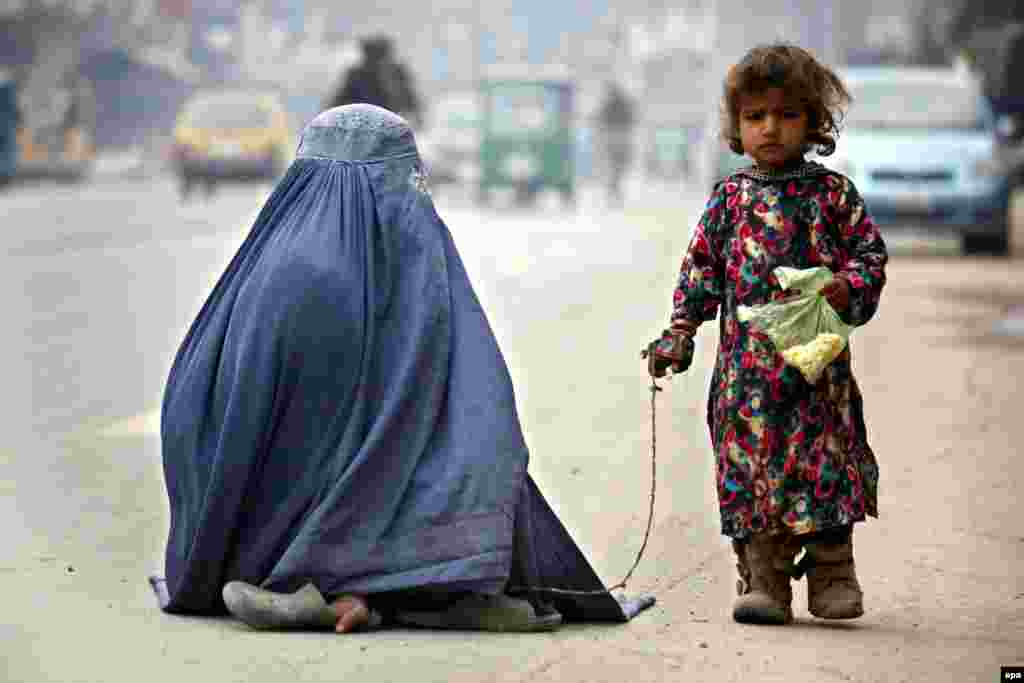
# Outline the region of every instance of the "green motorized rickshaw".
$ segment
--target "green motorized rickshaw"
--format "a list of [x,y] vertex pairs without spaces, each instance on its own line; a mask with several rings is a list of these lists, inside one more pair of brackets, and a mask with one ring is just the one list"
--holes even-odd
[[542,191],[550,189],[560,193],[564,201],[572,203],[575,196],[573,105],[574,87],[564,71],[534,69],[532,73],[519,69],[512,71],[506,69],[501,72],[491,71],[482,77],[480,94],[483,114],[480,135],[480,165],[478,199],[485,204],[494,189],[513,189],[518,204],[532,203]]

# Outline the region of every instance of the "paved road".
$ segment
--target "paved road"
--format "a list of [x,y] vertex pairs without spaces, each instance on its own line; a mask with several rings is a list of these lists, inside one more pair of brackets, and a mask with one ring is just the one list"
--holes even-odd
[[[450,634],[401,630],[349,637],[252,633],[226,620],[169,618],[156,610],[144,577],[157,568],[167,523],[154,418],[171,355],[214,280],[237,246],[266,188],[227,188],[207,204],[180,205],[168,180],[85,187],[25,187],[0,197],[7,234],[0,276],[0,291],[10,324],[2,338],[6,438],[0,449],[0,511],[6,542],[0,545],[0,632],[8,681],[339,680],[360,675],[379,681],[994,680],[1000,664],[1024,663],[1024,531],[1020,523],[1021,459],[1024,344],[990,332],[1007,307],[1024,303],[1024,269],[1019,261],[965,259],[918,240],[897,248],[882,311],[853,341],[872,439],[882,465],[882,519],[858,528],[857,555],[869,613],[853,624],[821,624],[806,615],[798,587],[798,623],[786,629],[743,628],[731,623],[732,558],[717,529],[703,406],[714,341],[703,331],[694,369],[659,394],[658,502],[653,540],[629,590],[654,590],[660,604],[626,627],[573,627],[541,636]],[[658,196],[616,212],[587,204],[577,212],[480,213],[447,199],[440,203],[509,361],[532,456],[531,470],[602,576],[614,583],[630,565],[642,536],[649,490],[649,394],[637,351],[664,322],[677,261],[701,198]]]

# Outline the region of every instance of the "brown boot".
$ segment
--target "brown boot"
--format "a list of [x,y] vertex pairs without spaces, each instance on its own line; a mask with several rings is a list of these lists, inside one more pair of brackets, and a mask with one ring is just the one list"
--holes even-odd
[[845,540],[813,542],[806,543],[806,557],[802,559],[800,564],[806,567],[808,586],[808,609],[812,615],[825,619],[852,619],[863,615],[863,595],[855,571],[852,544],[852,534],[845,534]]
[[800,546],[787,536],[773,536],[766,533],[752,535],[749,541],[732,541],[738,559],[737,568],[740,578],[737,582],[738,597],[733,606],[733,619],[740,623],[767,624],[786,624],[792,622],[793,616],[791,607],[792,595],[790,580],[794,558]]

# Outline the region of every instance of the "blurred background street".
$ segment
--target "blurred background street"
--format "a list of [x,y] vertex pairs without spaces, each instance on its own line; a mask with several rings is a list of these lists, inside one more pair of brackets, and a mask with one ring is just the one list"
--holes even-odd
[[[7,1],[0,4],[0,294],[7,317],[0,364],[5,439],[0,448],[0,576],[2,681],[339,680],[353,675],[381,681],[996,680],[1000,666],[1024,664],[1024,534],[1019,524],[1024,360],[1024,146],[1024,14],[1015,3],[933,0],[864,1],[766,0],[742,9],[712,0],[570,3],[451,1],[361,7],[312,0]],[[168,520],[160,468],[159,409],[165,378],[182,337],[291,156],[302,125],[343,93],[346,77],[382,35],[413,96],[396,105],[415,124],[438,210],[450,227],[509,363],[537,480],[604,580],[616,582],[634,557],[645,519],[649,483],[649,391],[639,349],[666,321],[679,261],[712,183],[738,163],[717,140],[717,100],[724,69],[755,42],[795,40],[858,84],[855,103],[835,157],[821,160],[852,177],[877,215],[893,259],[879,317],[854,335],[855,362],[872,441],[882,467],[881,519],[864,525],[857,552],[868,615],[853,625],[823,627],[798,608],[796,627],[784,633],[736,626],[728,615],[733,582],[731,551],[719,535],[703,407],[716,339],[702,330],[694,368],[659,394],[659,478],[654,537],[630,590],[653,590],[660,604],[625,628],[572,627],[552,635],[493,637],[402,631],[343,638],[248,633],[224,620],[171,618],[159,612],[144,578],[159,569]]]

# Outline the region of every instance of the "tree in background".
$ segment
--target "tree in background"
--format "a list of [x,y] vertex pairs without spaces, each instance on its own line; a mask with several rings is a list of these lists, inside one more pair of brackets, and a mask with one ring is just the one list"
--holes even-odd
[[946,40],[951,46],[963,46],[970,42],[973,34],[979,30],[992,30],[1011,23],[1024,23],[1024,3],[1017,0],[956,0],[947,31]]
[[1018,110],[1024,110],[1024,82],[1021,78],[1020,71],[1024,57],[1024,2],[1009,2],[1005,0],[958,0],[945,34],[946,41],[951,49],[965,56],[971,68],[981,76],[986,94],[993,100],[997,109],[1007,107]]
[[936,0],[918,1],[917,7],[912,10],[911,19],[912,43],[910,60],[919,65],[938,67],[949,66],[953,61],[956,50],[951,46],[947,37],[948,28],[957,13],[958,0],[947,0],[943,2]]

